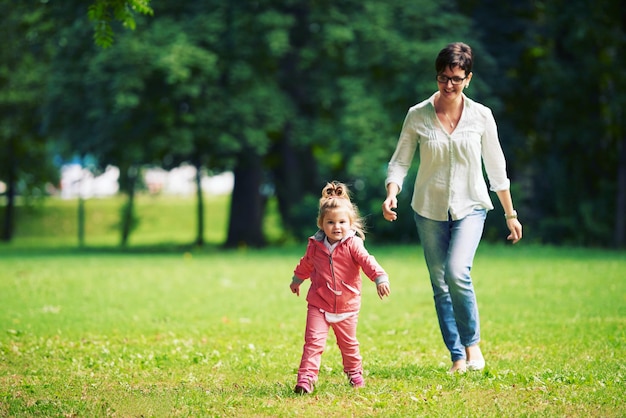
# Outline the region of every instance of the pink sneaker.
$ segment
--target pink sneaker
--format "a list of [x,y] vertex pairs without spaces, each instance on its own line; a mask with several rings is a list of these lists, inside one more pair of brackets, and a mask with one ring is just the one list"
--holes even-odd
[[354,372],[356,373],[348,374],[349,382],[354,388],[361,388],[365,386],[365,382],[361,372]]
[[297,382],[297,384],[294,389],[294,392],[298,394],[308,394],[312,393],[314,389],[314,385],[312,380],[311,379],[303,378]]

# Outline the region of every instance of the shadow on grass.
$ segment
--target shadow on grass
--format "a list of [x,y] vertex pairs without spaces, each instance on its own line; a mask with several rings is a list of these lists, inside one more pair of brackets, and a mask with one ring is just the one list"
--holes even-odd
[[237,249],[226,248],[222,245],[212,244],[204,244],[202,247],[194,244],[178,244],[162,243],[164,244],[121,246],[85,246],[81,247],[68,245],[50,246],[25,246],[6,244],[0,244],[0,255],[5,256],[56,256],[84,254],[127,254],[131,255],[154,254],[216,253],[214,252],[237,251]]
[[240,254],[248,251],[266,254],[279,254],[290,253],[299,254],[302,250],[302,245],[270,245],[263,247],[253,247],[241,246],[236,248],[228,247],[223,244],[209,243],[199,246],[195,244],[165,243],[143,245],[137,244],[123,247],[118,245],[91,245],[82,247],[71,245],[19,245],[0,243],[0,258],[15,256],[15,257],[65,256],[88,255],[188,255],[235,254]]

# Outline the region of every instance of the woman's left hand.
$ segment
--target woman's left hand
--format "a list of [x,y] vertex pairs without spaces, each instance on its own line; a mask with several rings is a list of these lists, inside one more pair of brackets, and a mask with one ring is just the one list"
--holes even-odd
[[514,244],[518,242],[522,237],[522,226],[517,218],[513,218],[506,221],[508,229],[510,230],[510,234],[508,235],[507,240],[510,240]]

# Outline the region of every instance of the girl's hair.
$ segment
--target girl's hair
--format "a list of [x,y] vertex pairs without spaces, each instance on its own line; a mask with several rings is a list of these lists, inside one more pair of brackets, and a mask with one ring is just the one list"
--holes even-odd
[[435,64],[437,74],[442,73],[447,68],[453,69],[454,67],[458,67],[465,71],[466,76],[472,71],[473,61],[473,54],[470,46],[461,42],[454,42],[456,43],[451,43],[441,50],[436,59]]
[[333,181],[326,184],[322,191],[319,203],[319,211],[317,224],[320,229],[323,229],[323,220],[327,213],[332,210],[342,209],[346,211],[350,220],[352,229],[354,229],[357,235],[365,240],[365,234],[363,222],[359,214],[358,209],[351,201],[350,196],[350,192],[347,186],[341,182]]

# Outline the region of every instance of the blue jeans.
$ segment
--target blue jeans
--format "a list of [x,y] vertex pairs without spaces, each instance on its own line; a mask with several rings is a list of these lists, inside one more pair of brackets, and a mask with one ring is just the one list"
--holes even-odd
[[415,214],[415,220],[429,273],[434,295],[434,301],[443,340],[451,354],[452,362],[466,358],[465,348],[477,344],[480,339],[480,329],[478,309],[470,272],[475,254],[482,236],[486,214],[486,209],[477,209],[461,220],[434,221]]

